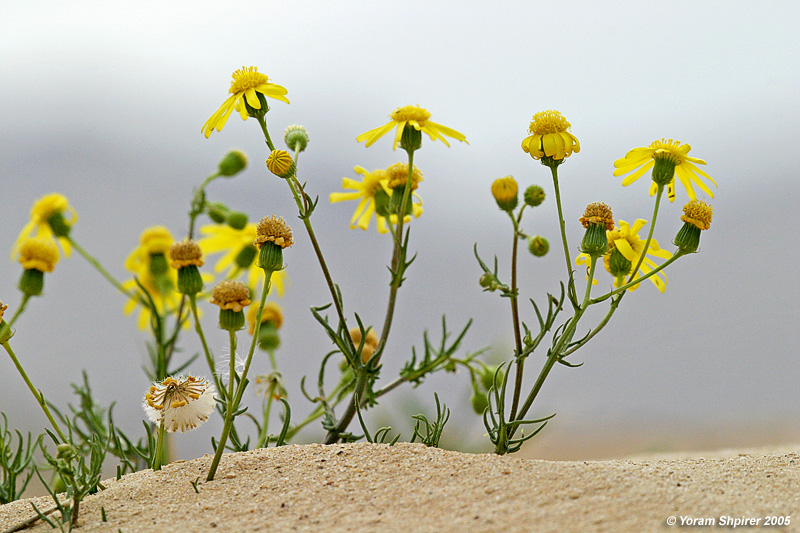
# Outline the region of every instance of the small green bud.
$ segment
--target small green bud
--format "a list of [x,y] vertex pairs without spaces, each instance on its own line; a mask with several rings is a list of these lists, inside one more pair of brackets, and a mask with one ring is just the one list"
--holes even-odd
[[701,231],[709,229],[713,214],[713,207],[701,200],[692,200],[683,207],[684,215],[680,216],[685,225],[679,231],[675,238],[674,243],[679,249],[681,253],[692,253],[697,251],[699,244]]
[[210,219],[214,222],[220,224],[225,222],[230,211],[227,206],[218,202],[207,204],[206,208],[206,212]]
[[280,345],[280,338],[277,327],[274,323],[268,321],[268,322],[263,323],[259,329],[259,336],[258,343],[260,348],[265,351],[269,351],[276,350]]
[[473,391],[471,398],[471,404],[474,411],[477,415],[482,415],[488,406],[488,399],[486,394],[482,392],[478,391]]
[[528,239],[528,249],[531,254],[537,257],[542,257],[548,253],[549,249],[549,243],[547,239],[541,236],[537,235]]
[[241,151],[233,150],[225,155],[218,165],[218,171],[221,176],[231,177],[237,174],[247,166],[247,158]]
[[237,230],[241,230],[245,228],[248,222],[248,217],[245,213],[238,211],[230,211],[227,216],[226,219],[227,224],[232,228]]
[[495,383],[495,374],[497,377],[497,387],[501,386],[504,379],[504,371],[501,369],[498,370],[498,365],[487,365],[484,369],[483,367],[478,371],[482,387],[488,391]]
[[683,253],[691,253],[696,252],[699,246],[701,231],[698,227],[690,223],[685,223],[678,232],[673,242],[674,245]]
[[149,269],[151,274],[156,277],[164,275],[168,270],[168,265],[167,260],[164,253],[159,252],[150,255],[150,267]]
[[44,272],[37,269],[25,269],[23,272],[18,285],[19,290],[24,294],[31,296],[39,296],[42,292],[44,284]]
[[484,273],[479,279],[479,283],[481,287],[490,291],[494,291],[497,288],[494,276],[488,273]]
[[296,125],[292,125],[287,127],[284,134],[284,142],[289,149],[295,152],[303,152],[309,142],[309,136],[306,130],[303,126]]
[[243,247],[236,257],[234,261],[238,267],[244,270],[250,267],[253,263],[258,253],[258,249],[253,245],[248,245]]
[[606,253],[609,248],[605,226],[601,224],[590,224],[586,230],[581,245],[581,251],[593,257],[600,257]]
[[376,214],[379,216],[388,217],[391,213],[390,209],[391,203],[391,197],[380,187],[375,193],[374,197],[375,199],[375,204]]
[[545,191],[541,186],[537,185],[531,185],[525,190],[524,195],[524,200],[526,204],[535,207],[539,205],[544,201],[545,197]]

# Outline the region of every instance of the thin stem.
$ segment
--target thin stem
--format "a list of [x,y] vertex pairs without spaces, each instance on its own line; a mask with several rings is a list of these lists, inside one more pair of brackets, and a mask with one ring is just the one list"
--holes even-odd
[[652,220],[651,225],[646,242],[645,243],[643,251],[635,267],[632,271],[628,280],[630,282],[634,280],[649,248],[653,235],[660,204],[660,201],[663,193],[664,187],[663,185],[659,185],[657,190]]
[[623,285],[604,295],[598,297],[591,300],[590,304],[599,303],[613,296],[624,293],[624,291],[633,286],[637,285],[641,282],[655,275],[685,254],[679,250],[667,260],[656,268],[645,274]]
[[550,166],[551,172],[553,178],[558,215],[563,248],[568,276],[568,291],[573,307],[576,307],[576,303],[573,299],[575,295],[575,289],[573,272],[565,226],[565,220],[563,214],[557,170],[557,165]]
[[511,293],[510,297],[515,341],[517,370],[516,371],[515,382],[510,419],[514,419],[518,407],[523,378],[524,364],[525,359],[521,357],[522,355],[522,343],[518,305],[517,282],[517,266],[519,234],[519,224],[524,208],[524,204],[519,213],[518,218],[515,219],[513,213],[507,212],[512,222],[514,230],[513,235],[511,266]]
[[23,293],[20,303],[10,321],[7,321],[5,325],[0,332],[0,339],[5,338],[6,332],[9,331],[17,319],[24,311],[27,304],[31,297],[31,295],[27,293]]
[[132,299],[139,301],[141,301],[140,297],[134,293],[124,288],[100,263],[69,236],[65,237],[74,249],[83,257],[107,280],[122,293]]
[[154,463],[152,467],[153,470],[160,470],[162,466],[162,462],[164,457],[164,450],[165,428],[165,421],[162,417],[162,419],[157,430],[157,442],[156,451],[154,457]]
[[11,347],[8,341],[4,341],[2,344],[26,384],[45,414],[53,428],[56,432],[63,443],[69,442],[55,420],[48,407],[41,391],[35,388]]
[[[217,446],[213,460],[207,476],[207,481],[212,481],[214,477],[230,433],[236,408],[234,397],[234,389],[236,380],[235,376],[236,342],[236,334],[235,330],[229,330],[230,348],[229,373],[228,391],[226,401],[225,417],[223,431]],[[241,377],[240,384],[244,382],[244,376]]]
[[195,322],[195,330],[200,338],[208,366],[217,389],[217,390],[222,391],[221,382],[216,374],[215,369],[214,357],[211,353],[206,341],[202,328],[196,304],[196,295],[194,294],[189,295],[190,308]]

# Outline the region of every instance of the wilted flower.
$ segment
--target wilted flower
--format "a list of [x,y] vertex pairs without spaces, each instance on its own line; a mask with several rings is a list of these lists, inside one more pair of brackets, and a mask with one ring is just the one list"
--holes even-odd
[[163,421],[165,431],[172,432],[184,432],[195,428],[207,420],[214,409],[216,392],[213,385],[203,378],[189,376],[176,378],[168,377],[161,382],[154,382],[145,396],[143,407],[148,418],[153,423],[160,426]]

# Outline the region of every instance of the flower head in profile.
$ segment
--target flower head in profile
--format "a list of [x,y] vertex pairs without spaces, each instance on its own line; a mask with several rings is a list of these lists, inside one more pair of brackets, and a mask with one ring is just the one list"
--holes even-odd
[[396,127],[393,149],[395,151],[407,126],[418,132],[423,131],[433,140],[441,140],[446,146],[450,146],[445,137],[449,137],[462,142],[467,142],[463,134],[443,125],[430,121],[431,113],[425,109],[417,106],[410,105],[396,108],[390,115],[391,121],[382,126],[363,133],[356,138],[357,142],[365,142],[366,147],[370,146],[383,136]]
[[[339,192],[331,193],[329,199],[331,203],[353,200],[360,200],[350,222],[350,228],[367,230],[374,213],[377,225],[379,233],[388,233],[387,216],[392,217],[389,212],[389,203],[393,192],[389,185],[392,180],[397,187],[406,183],[408,174],[408,164],[403,167],[392,166],[387,169],[377,169],[370,172],[359,166],[354,167],[354,171],[363,177],[360,182],[350,178],[343,178],[341,187],[355,192]],[[412,206],[412,212],[415,217],[419,217],[422,213],[422,207],[416,201]],[[412,178],[415,189],[422,176],[416,168]],[[418,196],[414,193],[414,197],[418,200]]]
[[[141,233],[139,245],[133,250],[126,260],[124,267],[134,274],[135,278],[125,281],[122,285],[127,291],[145,296],[144,302],[150,300],[142,293],[139,283],[144,288],[155,306],[156,310],[161,314],[168,307],[172,308],[179,304],[181,296],[175,290],[177,283],[177,271],[170,266],[167,255],[174,241],[168,229],[162,226],[155,226],[146,229]],[[124,311],[126,315],[131,313],[138,305],[142,305],[138,320],[139,329],[145,329],[151,318],[151,311],[149,307],[142,304],[143,300],[138,298],[132,298],[125,304]]]
[[614,177],[632,173],[623,179],[622,185],[626,186],[634,182],[649,170],[653,168],[653,180],[649,193],[652,197],[656,193],[659,183],[667,186],[667,195],[670,202],[675,201],[675,176],[685,188],[690,199],[697,199],[693,183],[713,199],[714,195],[702,178],[706,179],[717,186],[716,182],[704,171],[697,166],[707,164],[703,160],[688,156],[691,146],[671,139],[652,142],[648,147],[633,148],[624,157],[613,162],[616,169],[613,173]]
[[534,114],[531,121],[528,132],[531,135],[522,141],[522,149],[536,160],[546,157],[556,160],[562,160],[571,155],[580,151],[580,145],[578,139],[568,131],[571,127],[570,123],[563,117],[559,111],[549,110]]
[[[237,279],[244,274],[246,284],[252,291],[257,292],[262,273],[261,269],[256,265],[258,250],[253,243],[257,234],[257,227],[255,223],[248,223],[243,229],[235,229],[226,224],[209,225],[202,227],[199,231],[205,236],[197,242],[206,255],[223,253],[213,266],[216,272],[225,272],[226,279]],[[271,278],[270,295],[274,289],[279,297],[283,296],[288,280],[285,270],[274,272]]]
[[12,261],[19,253],[22,242],[29,236],[55,237],[63,249],[65,257],[69,257],[71,250],[68,234],[71,228],[77,220],[77,212],[70,206],[66,197],[57,193],[52,193],[39,198],[33,205],[30,212],[30,220],[22,229],[12,249],[11,255]]
[[27,238],[20,244],[18,260],[24,269],[28,270],[33,269],[42,272],[52,272],[60,257],[58,249],[52,238],[43,236]]
[[143,403],[144,410],[149,420],[153,423],[160,426],[163,422],[166,432],[184,432],[196,428],[208,419],[216,404],[215,398],[216,392],[213,385],[203,378],[190,376],[180,376],[176,378],[168,377],[161,382],[154,382],[145,396]]
[[[638,263],[644,252],[645,256],[635,278],[648,273],[658,265],[649,257],[668,259],[672,256],[668,251],[660,248],[658,241],[652,238],[646,253],[644,249],[646,241],[637,234],[648,222],[638,218],[632,225],[623,220],[618,220],[619,226],[612,230],[607,232],[609,250],[603,257],[605,269],[615,278],[614,286],[619,287],[628,282],[625,278]],[[665,290],[668,279],[662,271],[648,278],[662,294]],[[587,254],[580,254],[575,263],[588,265],[588,258]],[[629,288],[630,292],[640,286],[636,284]]]
[[221,131],[234,109],[239,112],[244,121],[249,117],[247,106],[256,110],[262,110],[262,104],[266,107],[266,101],[263,96],[279,100],[288,104],[289,100],[285,96],[288,92],[284,87],[270,82],[268,76],[257,71],[257,67],[243,67],[232,74],[232,79],[229,91],[230,95],[219,108],[206,122],[201,129],[207,139],[213,130]]

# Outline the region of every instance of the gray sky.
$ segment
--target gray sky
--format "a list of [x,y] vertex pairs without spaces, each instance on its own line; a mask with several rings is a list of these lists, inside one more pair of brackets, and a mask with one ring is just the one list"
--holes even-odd
[[[560,169],[569,236],[576,247],[582,232],[577,220],[587,202],[606,201],[622,220],[649,219],[652,208],[645,178],[624,189],[612,174],[614,159],[664,136],[689,143],[717,184],[713,227],[702,236],[701,252],[671,266],[665,295],[646,285],[627,298],[606,331],[575,356],[586,364],[579,369],[555,368],[531,414],[559,414],[530,450],[535,455],[560,438],[591,441],[632,430],[655,435],[641,446],[676,447],[693,434],[716,433],[718,445],[753,434],[752,444],[798,439],[797,279],[789,269],[798,262],[793,226],[783,217],[798,199],[796,144],[800,110],[797,103],[799,44],[794,25],[800,13],[795,2],[559,2],[507,2],[489,9],[486,3],[383,2],[228,2],[223,10],[218,2],[61,3],[36,1],[4,7],[4,29],[0,32],[3,220],[0,249],[9,250],[35,199],[54,190],[65,194],[81,216],[72,234],[120,279],[129,277],[122,265],[144,227],[163,223],[177,236],[185,232],[190,193],[231,147],[248,154],[252,166],[233,181],[213,183],[208,194],[257,218],[274,213],[294,222],[297,244],[285,254],[292,285],[281,303],[286,315],[280,359],[298,415],[309,408],[296,387],[301,375],[313,375],[329,344],[307,309],[329,302],[321,276],[286,187],[263,168],[267,152],[256,123],[233,118],[207,141],[199,129],[226,97],[231,71],[253,64],[289,91],[290,106],[276,101],[267,117],[275,140],[289,123],[304,124],[312,141],[301,158],[300,175],[321,199],[314,221],[350,317],[356,311],[370,324],[381,324],[388,287],[389,239],[346,228],[355,205],[326,203],[355,165],[378,169],[403,159],[386,137],[367,150],[354,137],[385,122],[393,108],[414,103],[430,109],[433,120],[465,133],[470,145],[425,142],[414,160],[427,178],[420,189],[426,213],[413,223],[411,248],[420,253],[399,296],[398,313],[383,376],[395,374],[410,344],[420,345],[424,328],[437,332],[442,313],[454,329],[474,317],[466,348],[492,347],[495,356],[510,352],[512,338],[507,301],[480,291],[472,247],[475,241],[486,259],[496,253],[507,273],[511,230],[488,192],[493,179],[512,173],[523,188],[535,182],[553,191],[548,171],[519,148],[533,112],[560,109],[582,146]],[[46,297],[34,300],[18,323],[14,346],[32,378],[52,400],[62,405],[85,367],[102,402],[117,401],[117,418],[135,434],[140,426],[145,337],[121,311],[124,301],[77,255],[46,276]],[[431,413],[435,389],[455,411],[474,444],[485,431],[466,403],[467,375],[445,376],[386,400],[385,412],[402,413],[404,403]],[[3,389],[0,405],[14,426],[39,431],[45,422],[6,356],[0,360]],[[563,276],[563,257],[553,252],[544,259],[521,257],[521,295],[541,302]],[[553,195],[523,223],[526,230],[558,241]],[[0,299],[14,308],[18,302],[19,264],[0,260]],[[662,209],[656,236],[668,250],[686,195],[680,188],[677,202]],[[188,455],[204,452],[220,424],[216,421],[178,441]],[[207,322],[217,354],[227,341]],[[535,322],[531,309],[523,306],[523,321]]]

